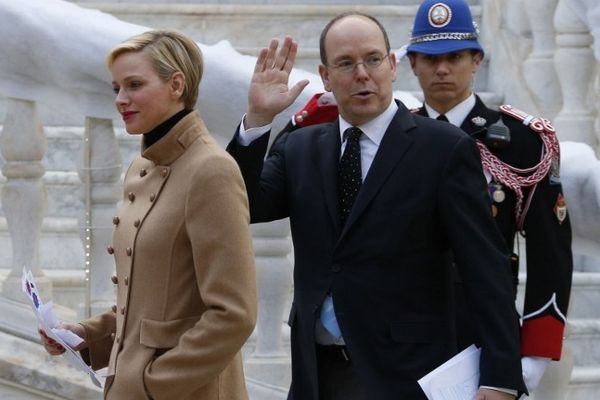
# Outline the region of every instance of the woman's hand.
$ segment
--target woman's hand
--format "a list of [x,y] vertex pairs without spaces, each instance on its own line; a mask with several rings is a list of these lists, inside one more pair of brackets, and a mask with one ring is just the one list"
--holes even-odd
[[[44,347],[48,353],[55,356],[63,354],[65,352],[65,348],[57,342],[48,336],[44,330],[38,329],[42,343]],[[72,332],[83,339],[83,342],[77,346],[72,350],[78,351],[87,348],[87,343],[85,340],[85,330],[82,325],[74,323],[62,322],[59,324],[59,328],[68,330]]]

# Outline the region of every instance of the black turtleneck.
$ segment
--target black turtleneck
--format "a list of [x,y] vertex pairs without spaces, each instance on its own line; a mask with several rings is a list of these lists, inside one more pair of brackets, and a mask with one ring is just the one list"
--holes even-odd
[[160,124],[149,132],[143,135],[143,148],[146,149],[166,135],[180,120],[193,110],[183,109],[175,114],[164,122]]

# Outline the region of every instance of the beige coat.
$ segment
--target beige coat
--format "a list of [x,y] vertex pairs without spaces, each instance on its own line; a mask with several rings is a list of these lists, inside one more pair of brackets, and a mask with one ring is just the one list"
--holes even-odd
[[112,280],[117,283],[117,309],[83,322],[90,345],[87,355],[94,370],[108,365],[108,376],[105,391],[105,399],[149,400],[236,400],[247,399],[240,349],[252,331],[256,320],[256,279],[245,187],[236,164],[208,133],[204,124],[195,111],[186,116],[163,138],[148,148],[132,162],[124,181],[124,199],[114,220],[113,244],[107,250],[115,256],[117,276]]

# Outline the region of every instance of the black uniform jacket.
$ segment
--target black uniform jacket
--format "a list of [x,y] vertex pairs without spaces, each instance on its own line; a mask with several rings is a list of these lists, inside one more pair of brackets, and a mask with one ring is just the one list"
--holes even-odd
[[[525,241],[527,277],[521,337],[521,353],[527,356],[540,356],[555,359],[560,359],[572,278],[571,226],[568,214],[562,222],[557,215],[557,208],[563,195],[558,166],[555,166],[545,178],[536,186],[523,225]],[[485,118],[485,127],[497,122],[502,116],[502,121],[510,131],[510,141],[505,148],[489,148],[491,152],[508,165],[522,169],[533,167],[540,162],[543,145],[540,135],[521,122],[510,116],[489,108],[476,96],[476,104],[464,121],[461,127],[467,133],[484,141],[485,131],[472,120],[477,117]],[[514,210],[516,201],[515,193],[506,187],[502,187],[506,197],[504,201],[492,203],[497,211],[495,220],[509,249],[513,249],[517,230]],[[474,325],[463,320],[459,325],[459,346],[464,347],[472,341]],[[422,107],[417,114],[427,116],[426,108]],[[526,199],[531,189],[523,188]],[[514,279],[517,282],[517,269],[513,269]]]

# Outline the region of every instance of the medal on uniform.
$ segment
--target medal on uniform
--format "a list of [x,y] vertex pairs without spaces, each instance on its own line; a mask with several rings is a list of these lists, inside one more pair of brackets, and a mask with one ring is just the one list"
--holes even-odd
[[558,157],[553,157],[549,173],[549,183],[552,184],[559,184],[561,183],[560,174],[560,167]]
[[504,201],[506,197],[505,193],[502,189],[502,185],[497,183],[494,184],[494,189],[492,195],[492,199],[497,203],[501,203]]
[[556,216],[559,223],[560,224],[562,224],[566,218],[567,214],[567,208],[565,199],[561,192],[559,193],[554,207],[553,210]]
[[484,127],[486,122],[487,122],[485,118],[478,116],[475,117],[471,119],[471,121],[476,127],[480,128]]

